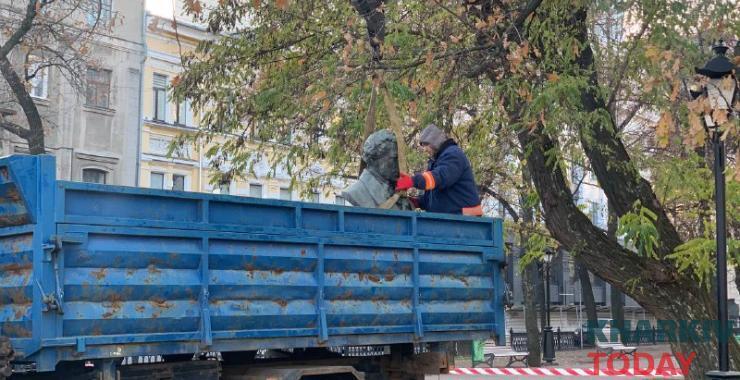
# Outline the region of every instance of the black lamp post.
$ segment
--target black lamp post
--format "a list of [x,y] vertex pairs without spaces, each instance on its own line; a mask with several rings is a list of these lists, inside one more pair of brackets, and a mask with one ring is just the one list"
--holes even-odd
[[[707,372],[707,376],[712,379],[740,379],[740,372],[729,371],[729,338],[727,296],[727,258],[725,198],[725,149],[720,126],[715,121],[712,114],[703,114],[704,125],[711,138],[714,154],[715,198],[716,206],[717,279],[718,315],[719,322],[718,331],[718,342],[719,370]],[[705,94],[713,112],[727,112],[729,118],[734,116],[733,104],[738,92],[736,79],[728,81],[738,70],[726,55],[729,48],[720,40],[718,44],[713,47],[715,57],[708,61],[703,68],[696,68],[696,72],[707,78],[706,86],[701,89],[692,89],[691,94],[696,98]],[[739,49],[736,45],[735,51],[736,55]]]
[[545,300],[546,312],[545,310],[546,325],[543,331],[543,360],[548,363],[552,363],[555,359],[555,351],[553,330],[552,329],[550,319],[550,268],[553,257],[555,253],[550,249],[546,249],[544,253],[545,286]]

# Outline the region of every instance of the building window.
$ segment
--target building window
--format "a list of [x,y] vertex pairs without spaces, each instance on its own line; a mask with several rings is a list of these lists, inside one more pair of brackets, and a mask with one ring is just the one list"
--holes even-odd
[[29,67],[27,75],[34,75],[29,81],[31,86],[30,95],[35,98],[46,99],[48,95],[48,67],[40,68],[42,63],[32,63]]
[[164,174],[162,173],[153,172],[151,173],[150,174],[150,187],[154,189],[164,189]]
[[183,175],[179,175],[175,174],[174,176],[173,174],[173,183],[172,190],[181,191],[185,191],[185,176]]
[[280,188],[280,199],[283,200],[288,200],[288,201],[292,200],[292,193],[290,189],[291,188]]
[[336,195],[335,200],[335,204],[338,205],[345,205],[345,198],[340,195]]
[[249,196],[255,198],[262,198],[263,196],[263,186],[260,184],[250,184],[249,187]]
[[317,191],[313,191],[315,192],[312,192],[309,198],[309,202],[318,203],[320,203],[320,193]]
[[191,106],[189,100],[183,100],[178,106],[176,118],[176,123],[180,125],[189,126],[193,125],[193,116]]
[[87,74],[86,105],[95,107],[108,108],[110,107],[110,97],[111,75],[111,70],[87,68]]
[[167,76],[159,74],[154,74],[153,79],[154,103],[154,120],[162,121],[166,121],[167,105]]
[[82,174],[83,174],[82,178],[83,182],[91,183],[106,184],[106,180],[107,172],[103,170],[97,169],[83,169]]
[[106,24],[111,21],[112,13],[112,0],[88,0],[88,6],[86,10],[86,17],[88,25],[93,26],[100,24]]

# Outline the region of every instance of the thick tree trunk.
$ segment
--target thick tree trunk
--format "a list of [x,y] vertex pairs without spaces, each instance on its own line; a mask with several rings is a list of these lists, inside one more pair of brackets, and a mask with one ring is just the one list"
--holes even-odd
[[[658,319],[676,321],[707,321],[716,320],[716,299],[688,275],[665,276],[663,264],[651,259],[643,258],[620,246],[618,242],[610,238],[601,230],[595,227],[575,205],[562,172],[556,161],[547,159],[545,153],[556,147],[553,142],[539,126],[532,131],[522,131],[519,135],[520,143],[528,149],[527,167],[540,197],[548,230],[566,248],[579,255],[590,271],[621,291],[631,296]],[[696,337],[686,337],[670,344],[673,352],[687,355],[692,352],[697,353],[687,378],[692,379],[701,379],[706,371],[717,368],[717,341],[715,335],[713,340],[705,341]],[[733,368],[740,368],[740,346],[731,338],[731,359]],[[629,279],[637,280],[626,286]]]

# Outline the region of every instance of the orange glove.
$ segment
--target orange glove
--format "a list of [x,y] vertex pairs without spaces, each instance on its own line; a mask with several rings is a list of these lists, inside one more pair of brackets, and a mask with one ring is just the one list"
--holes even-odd
[[395,190],[397,191],[395,192],[403,191],[407,190],[413,187],[413,181],[411,177],[407,174],[405,173],[401,173],[401,174],[397,181]]

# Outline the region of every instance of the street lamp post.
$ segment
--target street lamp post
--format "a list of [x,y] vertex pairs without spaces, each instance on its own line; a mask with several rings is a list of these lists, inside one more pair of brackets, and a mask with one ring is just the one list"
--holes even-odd
[[715,196],[716,210],[717,276],[717,306],[719,323],[718,330],[718,357],[719,370],[707,372],[707,376],[712,379],[740,379],[740,372],[729,371],[729,338],[727,296],[727,258],[725,198],[725,149],[719,124],[714,119],[714,112],[727,112],[729,118],[733,116],[733,102],[738,93],[736,80],[727,80],[739,71],[726,55],[728,48],[721,40],[713,48],[715,57],[708,61],[703,68],[697,68],[695,72],[708,78],[706,85],[698,91],[694,89],[690,93],[696,98],[705,95],[711,107],[713,114],[704,114],[703,120],[705,128],[710,134],[714,155]]
[[543,360],[548,363],[552,363],[555,359],[555,351],[553,330],[552,329],[550,319],[550,266],[555,252],[550,249],[546,249],[544,255],[545,285],[545,302],[546,310],[545,315],[546,321],[546,325],[543,332]]

